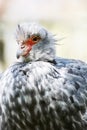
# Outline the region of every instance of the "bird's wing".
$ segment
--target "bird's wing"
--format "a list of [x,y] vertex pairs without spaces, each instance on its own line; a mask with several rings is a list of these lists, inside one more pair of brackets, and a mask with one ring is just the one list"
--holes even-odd
[[28,129],[33,130],[42,130],[40,129],[47,130],[53,130],[57,129],[62,130],[76,130],[74,129],[82,130],[86,130],[87,128],[86,120],[85,120],[84,116],[86,112],[87,102],[87,65],[86,65],[82,63],[82,67],[78,68],[77,66],[73,66],[69,65],[69,62],[64,68],[62,65],[57,67],[54,66],[49,63],[38,61],[39,62],[25,63],[18,63],[12,66],[4,73],[2,78],[1,79],[0,85],[2,89],[1,90],[0,102],[2,111],[1,118],[2,122],[1,123],[1,130],[5,130],[5,128],[12,129],[21,130],[25,129],[26,130]]

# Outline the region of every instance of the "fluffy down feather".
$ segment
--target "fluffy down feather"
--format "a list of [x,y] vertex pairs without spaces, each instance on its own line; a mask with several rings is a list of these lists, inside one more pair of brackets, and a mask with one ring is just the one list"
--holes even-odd
[[84,63],[80,61],[61,59],[60,58],[55,60],[59,62],[56,65],[41,61],[34,62],[28,63],[18,63],[12,66],[6,70],[1,78],[0,84],[1,90],[0,88],[0,93],[1,115],[1,130],[58,130],[86,130],[87,128],[87,122],[85,117],[87,106],[87,65]]

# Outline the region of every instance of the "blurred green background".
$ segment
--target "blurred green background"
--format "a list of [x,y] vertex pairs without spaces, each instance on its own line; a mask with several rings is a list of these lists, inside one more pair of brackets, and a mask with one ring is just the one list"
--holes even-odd
[[23,22],[30,21],[35,21],[40,23],[44,26],[50,31],[54,34],[56,35],[56,39],[58,40],[58,45],[56,45],[56,51],[58,56],[68,58],[78,59],[82,60],[86,62],[87,60],[87,0],[0,0],[0,71],[1,71],[7,68],[8,66],[17,61],[16,58],[15,53],[16,55],[17,44],[15,40],[15,36],[14,35],[15,29],[18,23]]

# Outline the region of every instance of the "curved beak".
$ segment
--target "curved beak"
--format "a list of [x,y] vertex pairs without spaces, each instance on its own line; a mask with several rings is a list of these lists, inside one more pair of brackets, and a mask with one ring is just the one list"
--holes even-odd
[[21,56],[26,57],[27,57],[29,53],[32,48],[32,46],[30,45],[19,45],[19,47],[16,54],[17,59],[19,59]]
[[23,50],[19,49],[18,49],[16,55],[16,57],[18,60],[23,53]]

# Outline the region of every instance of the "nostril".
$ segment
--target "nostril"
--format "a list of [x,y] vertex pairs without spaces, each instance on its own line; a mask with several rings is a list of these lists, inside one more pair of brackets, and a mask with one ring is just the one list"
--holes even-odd
[[24,44],[23,46],[22,44],[21,49],[25,48]]
[[19,45],[21,49],[25,48],[25,46],[24,41],[20,41],[19,44]]

